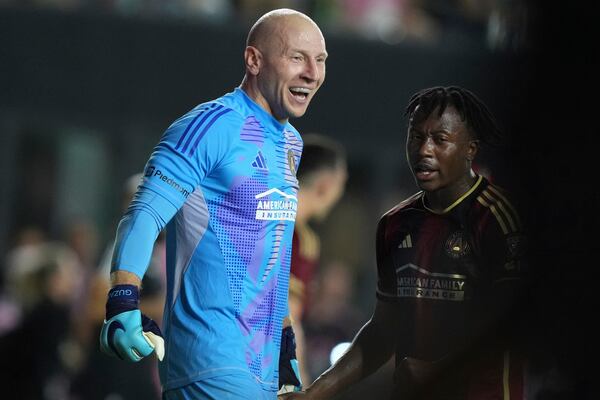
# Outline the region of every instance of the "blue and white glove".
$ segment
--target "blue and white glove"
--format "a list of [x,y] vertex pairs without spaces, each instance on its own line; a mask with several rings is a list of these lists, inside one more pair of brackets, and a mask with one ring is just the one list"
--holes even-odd
[[106,306],[106,318],[103,324],[100,336],[100,348],[105,353],[129,361],[137,362],[154,352],[161,362],[164,356],[164,340],[159,327],[154,321],[139,311],[139,288],[134,285],[117,285],[109,291]]
[[279,363],[279,388],[278,395],[293,392],[299,392],[302,388],[302,384],[299,369],[299,365],[296,356],[296,348],[295,335],[291,326],[284,328],[282,333]]

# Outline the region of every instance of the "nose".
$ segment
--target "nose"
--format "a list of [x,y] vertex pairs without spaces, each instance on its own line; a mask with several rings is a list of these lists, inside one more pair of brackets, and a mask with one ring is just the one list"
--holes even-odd
[[316,60],[311,58],[308,58],[306,62],[305,67],[303,73],[303,78],[308,80],[311,81],[319,81],[321,78],[321,73],[320,68]]
[[432,155],[434,146],[433,140],[430,136],[426,136],[424,139],[419,142],[418,147],[418,152],[419,156],[423,157],[427,157]]

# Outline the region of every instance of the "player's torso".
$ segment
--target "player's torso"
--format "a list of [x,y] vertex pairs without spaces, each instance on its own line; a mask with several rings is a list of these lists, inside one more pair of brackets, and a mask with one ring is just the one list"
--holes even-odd
[[288,128],[274,129],[275,124],[248,113],[231,118],[231,128],[226,125],[212,134],[229,135],[219,142],[223,156],[216,162],[187,200],[170,225],[168,253],[170,281],[168,299],[172,308],[165,311],[167,331],[180,338],[171,342],[173,374],[190,376],[201,371],[208,373],[227,373],[228,368],[241,369],[249,372],[269,390],[276,388],[275,363],[283,318],[286,314],[288,280],[292,237],[297,205],[298,182],[295,175],[303,144],[297,132]]
[[430,360],[436,359],[446,353],[469,329],[470,321],[476,311],[478,292],[485,283],[486,273],[479,254],[479,234],[472,226],[477,226],[477,215],[469,212],[469,204],[462,204],[461,212],[446,214],[435,214],[422,208],[409,208],[392,215],[386,225],[385,254],[383,261],[385,267],[392,270],[396,298],[403,317],[415,322],[409,327],[403,327],[403,337],[398,340],[404,349],[410,349],[416,358]]

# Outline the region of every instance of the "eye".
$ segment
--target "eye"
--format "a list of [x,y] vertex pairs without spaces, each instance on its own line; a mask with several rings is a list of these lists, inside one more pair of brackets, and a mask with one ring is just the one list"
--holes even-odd
[[422,134],[417,132],[411,131],[409,134],[409,140],[412,141],[421,141],[423,140],[423,136]]
[[300,62],[302,62],[304,58],[303,57],[302,55],[295,55],[291,57],[293,61]]

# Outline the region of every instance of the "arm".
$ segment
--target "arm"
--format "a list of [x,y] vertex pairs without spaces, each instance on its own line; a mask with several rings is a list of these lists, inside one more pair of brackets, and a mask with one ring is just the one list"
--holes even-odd
[[117,270],[111,273],[111,286],[122,284],[129,284],[137,286],[138,288],[141,287],[141,279],[136,275],[130,272]]
[[282,399],[293,399],[302,398],[318,400],[323,399],[330,399],[346,390],[350,386],[362,380],[376,371],[391,358],[395,351],[396,330],[398,326],[394,305],[378,300],[373,316],[361,329],[344,355],[330,368],[322,374],[307,388],[305,393],[291,395]]
[[139,306],[140,300],[141,280],[149,263],[156,238],[166,223],[179,210],[169,200],[152,190],[142,186],[136,194],[127,212],[119,223],[113,256],[111,278],[112,287],[109,292],[106,304],[106,317],[100,334],[100,346],[103,352],[122,359],[136,362],[154,352],[161,361],[164,354],[164,343],[160,329],[154,320],[141,313]]

